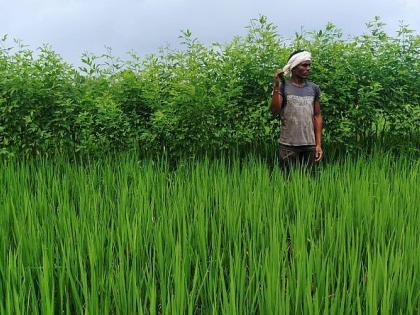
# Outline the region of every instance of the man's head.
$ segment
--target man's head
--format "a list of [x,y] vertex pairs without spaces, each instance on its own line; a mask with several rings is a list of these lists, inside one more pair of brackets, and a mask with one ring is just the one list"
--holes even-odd
[[304,61],[299,64],[292,69],[292,76],[296,77],[300,79],[306,79],[309,77],[311,68],[311,61],[309,60],[305,60],[307,61]]
[[294,76],[301,79],[305,79],[309,77],[311,66],[311,55],[308,51],[302,50],[298,50],[294,52],[289,56],[289,57],[287,65],[283,68],[286,74],[291,72],[293,77]]

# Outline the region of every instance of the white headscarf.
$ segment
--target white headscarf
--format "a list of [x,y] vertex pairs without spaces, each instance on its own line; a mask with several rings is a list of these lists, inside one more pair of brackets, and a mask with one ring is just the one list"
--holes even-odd
[[283,68],[284,74],[286,75],[290,74],[292,69],[296,66],[305,61],[311,61],[311,56],[310,52],[306,51],[302,51],[302,52],[296,54],[292,56],[288,62]]

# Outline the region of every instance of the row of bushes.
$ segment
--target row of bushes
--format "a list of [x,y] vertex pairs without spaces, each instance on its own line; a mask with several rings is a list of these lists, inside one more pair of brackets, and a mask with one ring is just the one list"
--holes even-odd
[[279,122],[272,118],[268,110],[272,76],[275,70],[285,64],[291,51],[300,48],[311,50],[313,57],[312,78],[321,88],[321,103],[325,126],[323,140],[329,145],[344,150],[367,149],[376,143],[399,150],[419,151],[420,144],[420,98],[419,61],[420,37],[402,24],[395,38],[387,35],[379,18],[367,23],[367,34],[345,40],[341,32],[330,23],[322,31],[298,33],[293,40],[282,39],[274,25],[263,16],[250,22],[246,36],[234,38],[227,44],[202,45],[189,31],[182,32],[183,49],[174,50],[165,48],[154,54],[141,58],[133,53],[130,59],[125,61],[108,54],[97,56],[86,54],[82,57],[84,66],[77,69],[64,61],[47,45],[36,53],[18,43],[14,48],[7,47],[9,41],[4,37],[0,51],[0,155],[15,154],[29,156],[54,153],[73,154],[102,154],[112,151],[125,151],[135,148],[150,154],[194,155],[201,152],[220,151],[274,144],[279,134]]

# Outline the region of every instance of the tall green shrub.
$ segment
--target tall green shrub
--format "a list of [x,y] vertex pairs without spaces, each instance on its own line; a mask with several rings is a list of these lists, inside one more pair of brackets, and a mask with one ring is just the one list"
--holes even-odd
[[163,48],[157,53],[141,58],[134,54],[130,60],[124,61],[112,56],[110,51],[102,56],[82,55],[83,66],[77,69],[66,63],[48,47],[43,47],[37,56],[30,50],[20,45],[15,49],[6,48],[8,42],[4,38],[0,54],[0,153],[32,155],[59,152],[98,154],[137,147],[152,154],[167,152],[176,156],[264,146],[274,146],[280,131],[279,122],[271,117],[268,110],[273,72],[286,63],[288,55],[298,47],[310,50],[313,56],[313,73],[311,79],[321,86],[321,106],[325,124],[323,140],[327,144],[346,151],[368,150],[378,143],[390,149],[418,151],[420,147],[420,125],[419,36],[403,24],[394,38],[383,31],[383,22],[377,17],[367,24],[367,34],[345,40],[341,31],[331,24],[319,31],[297,33],[292,40],[283,39],[274,25],[263,16],[250,22],[247,36],[234,38],[226,44],[203,45],[188,30],[181,33],[182,49]]

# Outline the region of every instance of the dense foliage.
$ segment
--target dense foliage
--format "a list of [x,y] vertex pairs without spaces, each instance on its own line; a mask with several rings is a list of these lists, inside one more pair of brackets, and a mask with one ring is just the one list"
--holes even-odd
[[165,48],[155,54],[142,58],[134,54],[130,60],[123,61],[108,54],[101,56],[85,54],[82,58],[84,65],[78,69],[66,63],[48,46],[41,48],[37,54],[17,42],[16,47],[8,47],[8,40],[4,37],[0,51],[0,155],[16,154],[29,156],[55,153],[100,154],[111,151],[122,151],[134,148],[153,154],[193,155],[203,152],[217,152],[234,149],[274,145],[279,134],[279,122],[271,117],[268,110],[272,76],[275,70],[284,65],[290,52],[300,47],[311,50],[314,59],[312,80],[321,86],[322,110],[325,122],[324,139],[326,144],[342,150],[369,149],[376,142],[390,149],[418,151],[420,146],[420,65],[419,61],[420,37],[402,24],[395,37],[388,36],[379,17],[368,23],[368,34],[344,40],[342,34],[333,24],[328,24],[323,30],[298,34],[290,41],[281,38],[275,26],[263,17],[250,22],[246,36],[233,38],[231,42],[224,44],[202,45],[188,30],[182,33],[184,49],[174,50]]
[[187,163],[171,172],[167,163],[154,160],[140,160],[133,155],[118,159],[112,158],[98,159],[88,164],[66,163],[61,159],[28,161],[0,161],[0,231],[0,314],[376,314],[420,314],[420,275],[419,252],[420,214],[419,210],[420,161],[380,154],[368,159],[336,161],[323,167],[318,179],[296,169],[285,181],[276,167],[271,175],[267,164],[257,159],[225,161],[221,159]]

